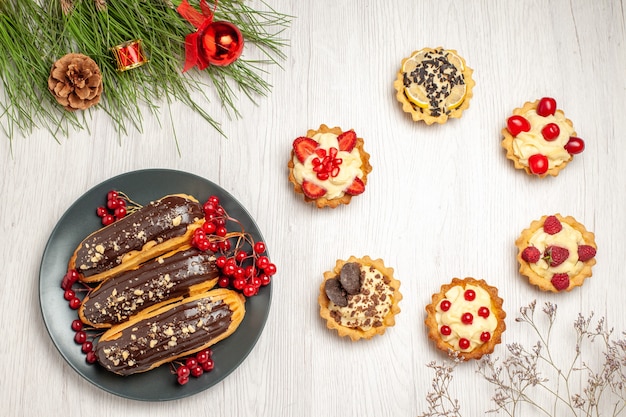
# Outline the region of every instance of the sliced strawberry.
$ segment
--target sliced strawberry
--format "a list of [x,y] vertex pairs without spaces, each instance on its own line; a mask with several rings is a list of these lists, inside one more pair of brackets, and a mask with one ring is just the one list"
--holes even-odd
[[354,149],[357,141],[357,135],[352,129],[343,133],[338,136],[338,142],[339,150],[350,152]]
[[549,216],[545,219],[544,223],[543,228],[545,232],[551,235],[553,235],[561,231],[562,229],[562,225],[558,218],[555,216]]
[[555,267],[560,265],[568,259],[569,255],[569,250],[558,246],[551,245],[547,247],[544,253],[544,258],[551,267]]
[[353,195],[353,196],[358,195],[364,192],[365,188],[365,185],[361,179],[357,177],[356,176],[353,182],[345,191],[346,194]]
[[294,140],[293,145],[293,149],[296,156],[300,162],[304,163],[307,157],[313,153],[318,146],[318,143],[314,140],[310,138],[306,137],[299,137]]
[[579,245],[578,248],[578,257],[581,262],[585,262],[595,257],[596,253],[596,249],[592,246],[588,245]]
[[534,263],[538,262],[541,257],[541,255],[540,250],[533,246],[527,246],[523,251],[521,256],[523,260],[530,263]]
[[554,274],[551,280],[552,285],[559,291],[564,290],[568,288],[570,284],[570,280],[568,274],[566,273],[556,273],[558,274]]
[[311,199],[315,199],[323,196],[326,194],[326,190],[324,188],[320,187],[313,183],[308,181],[304,180],[302,184],[302,188],[305,195]]

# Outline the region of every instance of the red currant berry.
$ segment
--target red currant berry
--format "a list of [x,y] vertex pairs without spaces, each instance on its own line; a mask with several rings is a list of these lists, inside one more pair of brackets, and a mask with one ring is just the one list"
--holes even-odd
[[244,278],[246,277],[245,273],[245,269],[241,267],[236,267],[235,272],[233,275],[235,279],[240,278]]
[[541,154],[535,154],[530,156],[528,160],[530,171],[534,174],[541,175],[547,172],[548,168],[548,160],[546,156]]
[[209,372],[214,369],[214,363],[213,359],[209,358],[206,362],[202,363],[202,367],[205,372]]
[[219,206],[220,202],[219,198],[217,196],[213,195],[209,197],[207,201],[208,201],[214,204],[215,206]]
[[488,308],[484,306],[483,306],[478,309],[478,316],[485,318],[487,318],[490,314],[490,312]]
[[82,320],[76,319],[72,321],[71,326],[72,330],[76,332],[82,330],[83,326]]
[[245,268],[245,274],[244,276],[248,278],[252,277],[256,275],[256,270],[255,266],[251,265],[250,265]]
[[218,226],[215,232],[216,235],[221,237],[225,237],[227,233],[227,229],[225,227],[221,226]]
[[212,214],[215,212],[216,206],[215,204],[209,201],[207,201],[203,206],[203,208],[205,215],[208,214]]
[[225,211],[222,206],[217,206],[215,210],[216,215],[220,216],[220,217],[225,215]]
[[189,381],[189,377],[179,377],[178,376],[177,381],[180,385],[184,385],[188,383]]
[[197,366],[198,362],[196,358],[194,357],[190,357],[186,359],[185,364],[190,370],[194,367]]
[[219,248],[219,246],[217,242],[209,242],[208,250],[214,253],[218,252]]
[[107,194],[107,200],[117,200],[119,196],[118,192],[115,190],[110,190]]
[[97,360],[97,356],[95,351],[92,350],[86,354],[86,362],[90,364],[94,364]]
[[490,340],[491,336],[492,335],[488,332],[482,332],[480,338],[480,339],[482,342],[486,342]]
[[118,206],[118,201],[117,199],[107,200],[107,207],[111,210],[115,210]]
[[88,353],[92,351],[93,349],[93,343],[90,341],[86,341],[82,344],[81,349],[83,353]]
[[451,306],[451,302],[449,300],[445,299],[446,300],[442,300],[440,304],[440,309],[445,312],[449,310]]
[[470,289],[469,289],[464,292],[464,299],[467,301],[472,301],[476,298],[476,294],[474,290]]
[[188,378],[190,374],[190,369],[189,367],[185,365],[182,365],[177,368],[176,373],[179,378],[183,378],[187,377]]
[[204,350],[199,352],[196,355],[196,359],[199,364],[205,363],[209,358],[208,352]]
[[108,209],[103,206],[99,206],[96,211],[97,216],[102,218],[103,217],[107,214],[109,214]]
[[75,293],[73,290],[69,289],[66,289],[64,293],[64,299],[68,301],[73,300],[71,299],[75,298]]
[[461,316],[461,321],[465,324],[472,324],[473,320],[473,316],[471,313],[467,312]]
[[264,273],[268,275],[269,276],[273,276],[277,271],[276,265],[272,263],[269,263],[266,268],[263,269]]
[[118,206],[114,211],[114,215],[116,219],[120,219],[126,216],[127,215],[127,211],[126,207],[122,207]]
[[220,242],[219,243],[219,249],[225,252],[226,252],[230,250],[232,245],[230,241],[229,240],[225,240]]
[[507,128],[513,137],[517,136],[520,132],[528,132],[531,128],[529,121],[522,116],[518,115],[514,115],[509,117],[507,121]]
[[264,256],[260,256],[256,261],[256,266],[260,269],[264,270],[269,264],[270,262],[268,257],[263,255]]
[[253,276],[250,280],[250,284],[254,287],[258,289],[262,284],[262,282],[261,278],[257,276]]
[[76,270],[72,269],[67,271],[67,272],[64,276],[61,283],[61,287],[65,290],[70,289],[73,284],[78,280],[78,274]]
[[450,327],[446,325],[442,325],[440,329],[440,333],[445,336],[447,336],[451,334],[451,332],[452,332]]
[[70,300],[69,301],[69,307],[74,310],[75,310],[79,308],[81,304],[81,300],[79,298],[75,297]]
[[209,250],[212,243],[207,240],[202,240],[202,241],[196,243],[197,248],[201,251],[205,251],[205,252]]
[[585,147],[585,144],[583,140],[577,137],[570,137],[569,141],[567,143],[564,147],[567,152],[573,155],[578,154],[584,151]]
[[546,141],[553,141],[558,138],[558,137],[560,133],[560,129],[558,125],[554,123],[548,123],[541,131],[541,132],[543,136]]
[[469,340],[465,338],[461,338],[460,340],[459,338],[459,348],[463,350],[468,349],[470,346],[470,342]]
[[224,288],[228,287],[230,283],[230,279],[226,276],[220,276],[220,277],[218,280],[218,286],[222,288]]
[[236,274],[237,267],[231,264],[226,264],[222,270],[223,274],[226,276],[234,276],[235,272]]
[[87,338],[87,335],[85,331],[82,330],[75,333],[74,340],[76,343],[81,345],[86,342]]
[[212,222],[207,222],[205,221],[202,226],[202,230],[207,234],[214,234],[216,230],[216,227],[214,223]]
[[225,256],[221,256],[216,259],[216,266],[219,268],[224,268],[224,265],[225,267],[227,261]]
[[557,108],[555,99],[548,97],[543,97],[539,102],[537,108],[537,114],[543,117],[546,117],[554,114]]
[[246,282],[245,278],[237,278],[233,280],[233,287],[238,290],[242,290],[246,284]]
[[197,365],[192,368],[191,369],[191,375],[197,378],[198,377],[200,377],[204,372],[202,366],[197,364]]
[[216,218],[214,221],[217,227],[221,226],[225,226],[226,224],[226,220],[223,218]]
[[118,198],[117,200],[118,208],[122,207],[126,208],[127,204],[125,200],[122,198]]
[[265,252],[266,250],[266,246],[264,242],[260,241],[258,242],[256,242],[254,246],[254,252],[258,254],[261,254]]
[[236,261],[238,262],[242,262],[248,257],[248,253],[244,251],[238,251],[236,255],[235,256]]
[[110,214],[108,214],[104,216],[101,221],[104,226],[107,226],[113,223],[115,220],[114,216]]
[[270,284],[271,280],[271,277],[265,274],[262,274],[259,276],[261,280],[261,284],[262,286],[266,286]]
[[253,296],[258,292],[258,288],[257,288],[250,284],[246,284],[243,289],[243,292],[244,296],[248,297],[252,297]]

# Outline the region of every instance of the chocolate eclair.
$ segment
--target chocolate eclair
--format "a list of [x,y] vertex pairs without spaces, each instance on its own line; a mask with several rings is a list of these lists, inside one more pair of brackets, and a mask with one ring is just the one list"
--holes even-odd
[[98,362],[109,371],[122,375],[128,375],[148,371],[164,364],[207,348],[231,335],[238,327],[243,319],[245,312],[244,297],[235,291],[224,289],[216,289],[165,305],[157,309],[140,313],[124,323],[113,327],[104,333],[96,343],[95,350]]
[[110,277],[88,293],[78,310],[79,317],[83,323],[98,328],[106,328],[127,320],[133,315],[149,308],[153,308],[161,303],[183,298],[207,291],[216,285],[219,275],[219,271],[215,264],[216,256],[211,252],[201,251],[190,245],[186,245],[143,264],[137,268]]
[[150,203],[109,225],[92,233],[82,241],[75,251],[69,262],[69,269],[75,269],[79,274],[79,279],[84,282],[98,282],[121,272],[135,267],[148,260],[172,250],[190,241],[194,230],[201,226],[204,221],[203,211],[199,202],[192,196],[180,194],[166,196]]

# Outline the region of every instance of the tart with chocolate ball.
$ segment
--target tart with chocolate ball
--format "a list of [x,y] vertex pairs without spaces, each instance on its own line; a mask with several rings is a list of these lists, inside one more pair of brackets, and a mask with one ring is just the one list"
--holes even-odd
[[513,114],[507,120],[506,127],[502,129],[503,140],[501,144],[506,151],[506,157],[512,161],[517,169],[524,170],[527,174],[542,177],[550,175],[555,177],[574,157],[585,149],[585,142],[578,137],[571,121],[565,117],[564,112],[557,108],[556,99],[549,97],[544,97],[533,102],[526,102],[523,107],[514,109]]
[[485,354],[492,353],[496,345],[501,342],[501,336],[506,328],[505,321],[506,313],[502,308],[503,300],[499,297],[497,288],[488,285],[485,281],[468,277],[463,279],[455,278],[448,284],[442,285],[440,291],[432,295],[432,303],[426,306],[427,315],[425,321],[429,337],[439,349],[445,352],[456,351],[463,360],[478,359]]
[[414,121],[423,121],[429,125],[435,123],[441,124],[447,122],[449,118],[459,118],[468,107],[473,94],[474,81],[472,77],[473,71],[455,50],[439,48],[425,48],[413,52],[410,57],[403,59],[394,84],[397,99],[402,105],[402,109],[411,115]]
[[545,291],[557,292],[570,291],[574,288],[582,285],[585,279],[592,276],[592,267],[596,262],[595,258],[597,250],[594,233],[590,232],[580,223],[570,216],[565,217],[558,214],[552,215],[544,215],[541,219],[533,221],[527,229],[523,230],[516,242],[518,250],[517,259],[520,266],[519,272],[528,278],[530,283]]
[[400,311],[398,303],[402,298],[399,288],[401,283],[393,277],[394,272],[392,268],[386,267],[381,259],[373,260],[369,257],[357,258],[352,256],[347,260],[337,260],[334,270],[325,272],[318,299],[321,317],[326,320],[328,328],[336,330],[341,337],[348,336],[353,341],[364,339],[369,339],[376,335],[383,335],[387,328],[395,325],[395,317]]
[[364,141],[352,130],[344,131],[338,127],[330,128],[323,124],[316,130],[308,130],[306,136],[298,137],[293,141],[291,157],[288,163],[289,173],[289,180],[293,185],[296,193],[303,194],[305,202],[312,202],[319,208],[327,207],[334,208],[342,204],[349,204],[353,196],[361,195],[365,190],[368,175],[372,169],[369,160],[370,156],[363,148]]

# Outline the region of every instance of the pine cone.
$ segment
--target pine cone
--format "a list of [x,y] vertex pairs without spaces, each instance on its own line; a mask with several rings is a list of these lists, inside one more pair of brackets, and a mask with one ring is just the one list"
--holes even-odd
[[48,87],[50,91],[55,97],[57,101],[69,111],[82,110],[86,109],[98,103],[103,89],[102,82],[102,76],[99,68],[95,61],[83,54],[70,53],[64,56],[54,63],[48,81]]

